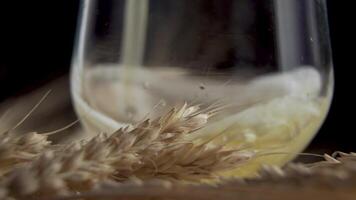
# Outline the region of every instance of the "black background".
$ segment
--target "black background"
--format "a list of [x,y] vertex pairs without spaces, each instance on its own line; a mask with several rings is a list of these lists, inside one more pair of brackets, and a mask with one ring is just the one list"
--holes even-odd
[[[1,1],[0,8],[0,102],[8,98],[24,94],[38,87],[55,78],[68,73],[71,59],[79,2],[78,0],[61,0],[57,1]],[[356,151],[354,136],[356,127],[355,97],[354,96],[356,77],[353,71],[355,54],[355,35],[353,29],[356,18],[351,1],[328,0],[328,7],[335,75],[335,92],[331,109],[326,121],[318,135],[314,140],[310,148],[326,149],[330,151],[338,150],[347,151]]]

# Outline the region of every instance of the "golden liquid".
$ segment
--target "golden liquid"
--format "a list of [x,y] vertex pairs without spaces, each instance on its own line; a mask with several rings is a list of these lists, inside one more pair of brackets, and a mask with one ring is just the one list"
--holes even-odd
[[[292,94],[280,92],[279,83],[275,87],[276,93],[271,89],[266,93],[254,94],[251,99],[246,97],[261,90],[253,84],[255,82],[242,84],[238,83],[232,85],[225,91],[231,95],[226,101],[239,100],[218,115],[210,120],[205,128],[192,135],[191,140],[197,142],[215,137],[213,142],[223,144],[232,147],[240,147],[258,152],[256,158],[232,171],[222,173],[223,176],[253,176],[262,165],[270,164],[281,166],[293,158],[303,150],[317,132],[327,113],[330,101],[330,95],[322,97],[317,94]],[[135,81],[129,82],[130,94],[129,105],[133,110],[128,110],[124,100],[126,96],[127,86],[120,77],[125,75],[120,72],[120,66],[110,68],[109,66],[87,71],[85,78],[85,89],[80,102],[75,102],[78,113],[87,129],[97,132],[113,132],[118,128],[138,121],[148,116],[154,118],[165,112],[173,106],[188,100],[192,93],[199,92],[199,81],[187,79],[182,71],[177,72],[137,71]],[[191,98],[198,103],[209,103],[209,96],[205,96],[206,92],[218,95],[222,92],[222,88],[216,93],[214,85],[222,85],[214,82],[207,83],[200,98]],[[97,113],[115,122],[115,125],[107,123],[105,119],[99,118],[92,113]],[[166,105],[152,110],[158,103],[164,101]],[[170,84],[166,84],[160,77],[165,77],[169,79]],[[260,100],[249,105],[249,101],[256,98]],[[271,81],[280,80],[280,76],[272,77]],[[281,79],[282,88],[285,80]],[[262,79],[271,76],[266,74]],[[185,86],[180,88],[174,84]],[[211,100],[217,96],[212,95]],[[175,90],[183,90],[182,93]],[[241,105],[247,105],[240,109]],[[251,83],[255,87],[250,87]],[[192,87],[184,90],[188,86]],[[235,93],[230,92],[235,89]],[[183,93],[187,95],[182,97]]]

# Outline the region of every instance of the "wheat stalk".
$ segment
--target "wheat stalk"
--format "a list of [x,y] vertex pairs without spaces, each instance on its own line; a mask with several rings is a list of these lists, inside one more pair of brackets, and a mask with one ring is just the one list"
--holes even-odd
[[159,180],[155,180],[143,182],[135,180],[123,183],[111,182],[106,181],[99,184],[91,191],[64,197],[57,197],[52,200],[72,200],[76,199],[87,200],[100,200],[133,199],[141,200],[154,199],[160,200],[169,199],[182,199],[191,200],[202,199],[206,200],[215,199],[224,199],[228,200],[232,199],[259,200],[292,199],[292,200],[305,199],[315,199],[332,200],[336,199],[353,200],[356,194],[355,186],[356,184],[356,153],[347,154],[343,153],[339,153],[340,157],[333,157],[325,154],[325,161],[313,163],[313,165],[297,164],[290,164],[282,169],[275,166],[266,166],[259,172],[259,177],[250,179],[237,179],[227,180],[217,186],[213,186],[208,184],[190,185]]
[[[146,120],[134,126],[121,129],[112,134],[100,134],[89,140],[65,145],[53,150],[49,148],[30,164],[21,166],[7,175],[1,184],[7,196],[19,198],[36,197],[46,197],[54,195],[61,195],[74,192],[91,190],[98,182],[106,180],[125,181],[134,177],[144,180],[156,178],[178,181],[189,181],[198,182],[204,179],[218,179],[217,172],[234,168],[244,163],[253,156],[252,152],[235,149],[227,149],[222,145],[214,145],[208,141],[199,143],[188,141],[186,137],[206,125],[208,119],[215,113],[216,108],[201,109],[197,106],[189,106],[185,104],[179,108],[174,108],[164,116],[154,120]],[[39,152],[45,148],[38,148]],[[41,142],[44,144],[48,145],[48,142]],[[42,141],[47,141],[45,136]]]

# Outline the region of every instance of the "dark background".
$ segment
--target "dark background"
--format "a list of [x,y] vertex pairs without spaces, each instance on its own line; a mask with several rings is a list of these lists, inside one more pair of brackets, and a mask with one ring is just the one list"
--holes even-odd
[[[69,71],[79,4],[78,0],[63,0],[59,1],[9,1],[0,3],[0,102],[12,97],[16,97],[29,92],[55,78],[66,75]],[[330,151],[339,150],[348,152],[356,150],[356,146],[354,141],[355,117],[354,102],[355,98],[353,93],[356,79],[353,72],[354,65],[353,58],[355,36],[352,29],[355,23],[355,10],[351,10],[353,7],[351,1],[328,0],[328,7],[335,75],[335,93],[330,113],[320,132],[311,145],[309,150],[320,149]]]

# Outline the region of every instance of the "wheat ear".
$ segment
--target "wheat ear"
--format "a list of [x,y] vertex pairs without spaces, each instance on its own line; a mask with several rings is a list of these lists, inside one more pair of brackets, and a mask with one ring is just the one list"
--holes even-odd
[[72,144],[64,145],[59,149],[47,151],[28,165],[21,167],[9,174],[2,184],[7,190],[8,196],[21,198],[26,197],[39,197],[91,190],[97,183],[106,180],[112,180],[121,182],[135,177],[144,180],[156,178],[178,181],[189,181],[198,182],[204,179],[217,179],[216,173],[225,170],[235,168],[244,163],[253,156],[253,152],[245,151],[238,149],[227,149],[222,145],[215,145],[208,142],[195,143],[186,139],[188,135],[205,126],[210,116],[214,114],[214,109],[203,110],[196,106],[189,106],[185,104],[179,108],[174,108],[164,116],[154,120],[146,120],[134,126],[121,129],[112,134],[100,134],[87,141],[76,142]]

